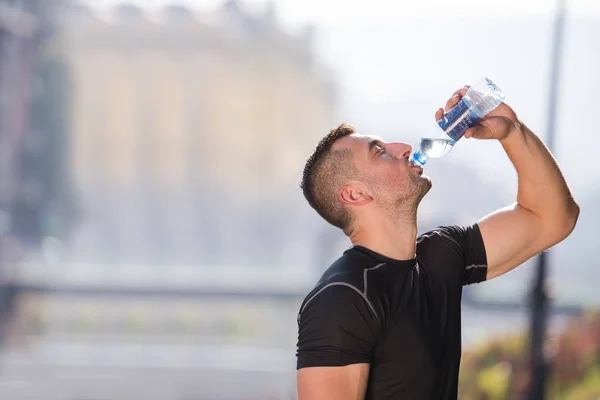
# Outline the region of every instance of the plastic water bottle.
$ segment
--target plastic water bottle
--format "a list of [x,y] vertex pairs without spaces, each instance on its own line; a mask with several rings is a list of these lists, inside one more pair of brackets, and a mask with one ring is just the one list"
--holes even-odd
[[456,105],[445,114],[436,124],[430,137],[422,137],[419,150],[410,156],[410,160],[414,165],[423,166],[429,158],[438,158],[442,157],[450,152],[457,141],[464,135],[465,131],[476,124],[476,122],[492,111],[504,101],[505,95],[489,78],[483,78],[475,84],[471,86],[467,92]]

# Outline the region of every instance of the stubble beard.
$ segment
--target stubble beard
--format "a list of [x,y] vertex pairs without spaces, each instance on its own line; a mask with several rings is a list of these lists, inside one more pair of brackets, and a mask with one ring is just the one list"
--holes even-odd
[[432,184],[431,179],[426,176],[411,177],[411,179],[408,186],[390,193],[381,193],[376,197],[379,205],[391,219],[400,221],[400,220],[411,223],[416,223],[417,210],[421,201],[431,188]]
[[415,212],[419,205],[421,201],[429,191],[432,187],[432,180],[427,176],[423,175],[419,176],[413,181],[415,189],[415,193],[414,198],[413,205]]

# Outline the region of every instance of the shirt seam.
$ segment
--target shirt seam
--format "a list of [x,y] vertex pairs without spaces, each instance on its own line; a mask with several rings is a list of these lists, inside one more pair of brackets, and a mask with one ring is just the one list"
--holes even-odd
[[370,268],[364,270],[363,276],[364,286],[364,292],[363,292],[365,297],[367,296],[367,292],[368,288],[367,283],[367,275],[369,271],[375,270],[387,264],[385,263],[380,263],[374,267]]
[[489,266],[486,264],[473,264],[471,265],[465,266],[465,268],[466,270],[476,268],[485,268]]
[[372,304],[369,300],[366,295],[366,284],[365,287],[365,293],[361,292],[357,287],[346,282],[332,282],[324,286],[306,301],[302,307],[300,311],[298,317],[298,321],[300,318],[300,316],[306,307],[309,303],[326,289],[333,286],[346,286],[352,289],[360,295],[365,301],[376,318],[379,320],[379,317],[374,308]]

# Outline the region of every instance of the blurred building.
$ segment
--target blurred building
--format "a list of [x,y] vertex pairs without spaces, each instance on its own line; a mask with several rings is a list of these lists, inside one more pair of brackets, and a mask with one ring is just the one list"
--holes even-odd
[[[36,12],[39,7],[39,1],[21,2],[18,7],[14,2],[0,1],[0,188],[0,238],[5,239],[20,227],[15,223],[12,212],[23,197],[20,166],[20,156],[24,147],[25,141],[29,138],[30,90],[33,68],[37,54],[41,22]],[[34,202],[29,202],[29,208],[34,208]]]
[[[40,49],[52,30],[52,6],[47,2],[39,0],[0,0],[0,7],[0,345],[8,331],[18,296],[18,286],[15,282],[17,273],[15,264],[31,246],[37,247],[44,234],[44,220],[52,211],[53,206],[59,203],[54,186],[58,164],[49,165],[40,144],[54,132],[48,125],[49,119],[35,113],[46,97],[39,72]],[[56,1],[52,4],[58,6],[63,1]]]
[[82,221],[69,250],[73,259],[82,261],[152,263],[267,263],[259,257],[276,256],[287,240],[281,230],[302,222],[303,214],[282,209],[282,204],[302,198],[297,188],[304,159],[318,140],[334,124],[335,92],[330,73],[318,65],[312,54],[314,32],[310,26],[296,36],[281,30],[271,6],[259,15],[245,12],[236,1],[227,1],[216,13],[199,16],[182,7],[167,7],[157,15],[146,15],[134,6],[120,6],[108,15],[101,15],[81,6],[70,8],[64,15],[61,38],[65,58],[70,69],[70,139],[68,161],[82,211]]

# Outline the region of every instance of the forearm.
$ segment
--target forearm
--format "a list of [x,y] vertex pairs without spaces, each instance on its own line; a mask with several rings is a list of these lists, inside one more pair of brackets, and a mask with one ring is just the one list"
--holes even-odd
[[521,123],[519,128],[515,129],[500,141],[503,147],[518,173],[518,187],[517,202],[519,206],[530,211],[540,218],[542,222],[563,227],[570,232],[574,226],[578,215],[579,209],[565,180],[554,158],[546,146],[531,130]]

